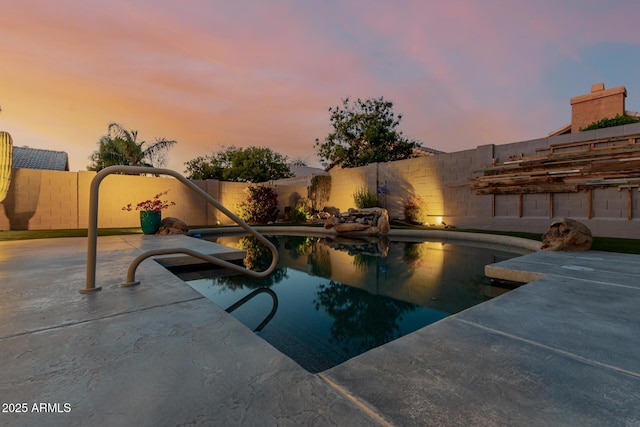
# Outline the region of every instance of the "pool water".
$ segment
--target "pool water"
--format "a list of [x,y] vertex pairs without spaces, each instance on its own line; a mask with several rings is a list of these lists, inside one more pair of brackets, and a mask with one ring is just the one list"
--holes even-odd
[[[241,275],[220,276],[220,271],[192,272],[181,277],[194,289],[225,309],[255,291],[249,299],[230,313],[268,342],[312,373],[323,371],[373,348],[384,344],[439,320],[508,291],[494,286],[484,275],[484,266],[520,255],[503,249],[449,242],[396,242],[383,238],[358,239],[339,237],[330,238],[289,236],[268,236],[279,249],[279,261],[276,270],[266,278],[256,279]],[[269,251],[253,237],[231,236],[211,240],[246,250],[245,266],[264,271],[272,261]]]

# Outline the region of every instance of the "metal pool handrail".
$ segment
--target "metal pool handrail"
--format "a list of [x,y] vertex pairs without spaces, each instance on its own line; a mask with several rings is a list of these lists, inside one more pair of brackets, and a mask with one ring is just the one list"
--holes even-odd
[[121,286],[133,286],[139,284],[135,279],[135,271],[138,265],[145,259],[151,256],[174,253],[184,253],[230,269],[244,273],[253,277],[265,277],[275,269],[278,259],[277,248],[267,239],[226,208],[219,202],[193,183],[177,172],[169,169],[132,166],[110,166],[99,171],[91,182],[89,206],[86,286],[78,292],[83,293],[92,293],[102,289],[95,286],[96,272],[98,207],[98,196],[100,184],[105,177],[113,173],[168,175],[174,177],[215,207],[268,247],[272,254],[272,261],[270,266],[262,272],[256,272],[220,259],[185,248],[177,248],[146,251],[135,259],[130,265],[126,282]]
[[256,296],[261,293],[266,293],[271,296],[273,302],[272,309],[262,322],[252,332],[260,332],[271,320],[275,315],[277,311],[278,307],[278,299],[276,293],[272,290],[266,287],[262,287],[255,290],[250,293],[235,303],[230,306],[224,310],[228,313],[231,313],[243,305]]

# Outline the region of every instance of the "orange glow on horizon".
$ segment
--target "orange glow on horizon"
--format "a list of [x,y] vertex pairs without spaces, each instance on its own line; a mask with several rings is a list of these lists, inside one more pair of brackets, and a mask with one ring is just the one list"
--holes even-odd
[[[322,139],[330,132],[328,108],[339,104],[344,97],[384,97],[394,102],[394,110],[404,116],[399,128],[407,136],[436,149],[449,152],[540,137],[570,121],[569,97],[586,91],[592,82],[575,81],[590,66],[583,52],[607,42],[618,47],[607,51],[627,59],[636,57],[627,41],[635,39],[633,16],[640,14],[640,3],[597,12],[555,4],[551,15],[545,2],[506,6],[498,1],[431,4],[416,2],[400,9],[390,4],[371,5],[364,13],[356,4],[342,3],[330,9],[323,5],[275,3],[245,7],[232,3],[163,4],[150,7],[147,2],[130,1],[124,15],[116,2],[44,2],[38,0],[6,4],[0,18],[4,34],[0,41],[3,54],[0,130],[10,131],[16,144],[69,152],[71,170],[85,170],[89,156],[111,121],[139,131],[143,140],[165,137],[180,142],[169,153],[169,167],[182,171],[184,162],[227,146],[266,146],[292,158],[302,158],[315,167],[318,162],[312,145],[317,137]],[[640,99],[633,66],[622,77],[613,57],[611,68],[600,60],[593,70],[608,86],[623,85]],[[571,83],[570,93],[559,93],[563,81]],[[588,23],[597,21],[600,32],[590,32]],[[609,83],[608,78],[628,79]]]

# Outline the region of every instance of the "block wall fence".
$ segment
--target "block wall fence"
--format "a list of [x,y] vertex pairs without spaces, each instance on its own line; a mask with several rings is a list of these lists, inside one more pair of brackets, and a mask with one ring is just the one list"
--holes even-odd
[[[592,211],[589,219],[587,191],[571,193],[508,195],[477,195],[465,184],[472,178],[481,174],[482,166],[514,156],[535,154],[537,149],[560,143],[585,141],[640,133],[640,123],[611,128],[501,145],[486,145],[468,150],[394,162],[373,164],[357,168],[331,171],[332,185],[328,206],[344,211],[353,206],[353,193],[360,187],[379,194],[380,205],[388,210],[392,218],[404,217],[402,204],[412,195],[420,196],[426,203],[430,222],[443,221],[458,228],[544,233],[553,218],[570,217],[585,223],[596,236],[640,238],[640,192],[633,190],[630,220],[628,193],[614,188],[593,188],[592,193]],[[87,227],[90,183],[96,172],[69,172],[21,169],[13,169],[10,189],[0,212],[0,230],[74,229]],[[139,227],[138,211],[123,211],[122,207],[129,203],[135,204],[163,191],[169,191],[165,198],[177,203],[163,212],[163,216],[178,217],[191,226],[229,225],[233,222],[172,177],[147,177],[120,175],[110,175],[102,181],[100,188],[98,224],[102,228]],[[205,180],[193,182],[231,210],[244,197],[247,184]],[[293,206],[300,197],[306,197],[308,189],[303,185],[273,185],[279,196],[279,208],[282,215],[286,206]]]
[[[87,228],[88,221],[90,184],[96,172],[71,172],[25,169],[13,169],[10,186],[6,199],[2,202],[3,208],[0,212],[0,230],[35,230]],[[163,211],[163,217],[178,217],[191,226],[202,225],[231,225],[235,223],[173,177],[151,177],[113,174],[106,177],[100,185],[98,205],[98,227],[105,228],[139,227],[139,212],[122,210],[129,202],[134,206],[138,203],[164,191],[169,193],[161,198],[176,203]],[[194,180],[195,184],[234,212],[233,207],[245,197],[246,184],[213,180]],[[279,210],[283,213],[285,206],[296,203],[299,198],[307,196],[307,186],[274,186],[279,195]]]

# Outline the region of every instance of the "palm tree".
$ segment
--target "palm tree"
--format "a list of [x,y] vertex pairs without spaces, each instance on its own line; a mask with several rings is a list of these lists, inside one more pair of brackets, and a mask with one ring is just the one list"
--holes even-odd
[[156,138],[156,142],[150,143],[143,141],[137,142],[138,130],[128,131],[119,124],[115,123],[110,123],[108,127],[108,131],[107,135],[102,136],[98,142],[99,148],[89,157],[92,163],[86,168],[91,171],[99,171],[106,167],[114,165],[122,165],[156,167],[163,166],[166,162],[165,152],[172,147],[178,141],[161,138]]

